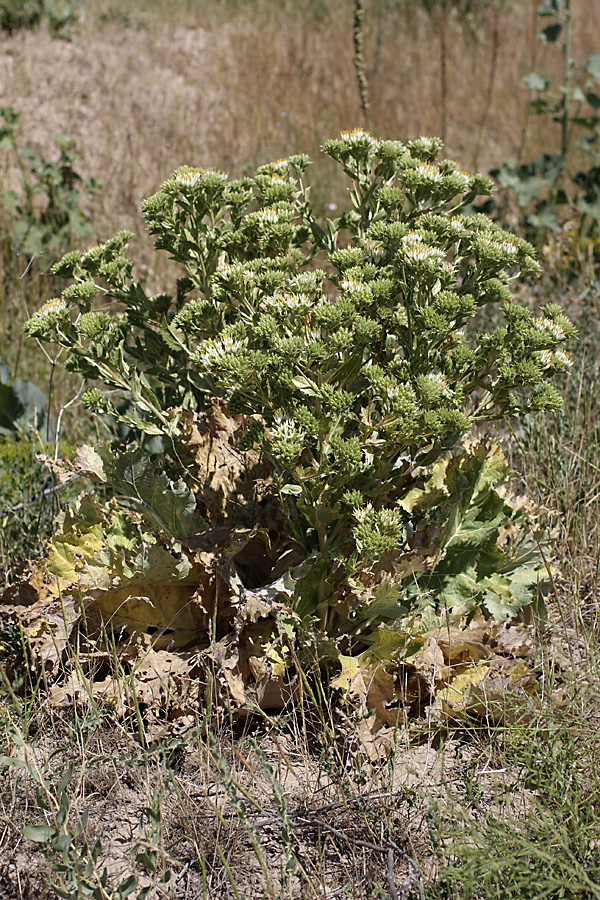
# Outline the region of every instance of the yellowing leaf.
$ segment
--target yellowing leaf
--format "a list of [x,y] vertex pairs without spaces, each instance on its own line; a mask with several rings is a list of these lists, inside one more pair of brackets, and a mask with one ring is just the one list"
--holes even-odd
[[94,448],[87,444],[78,447],[73,459],[74,467],[83,474],[92,475],[102,482],[106,482],[107,478],[104,470],[104,466],[102,458]]
[[356,679],[360,679],[359,693],[365,693],[366,691],[358,657],[340,655],[339,659],[341,666],[341,673],[331,680],[330,684],[331,688],[341,690],[344,694],[348,694],[352,692]]
[[436,696],[438,700],[454,708],[460,707],[465,708],[465,700],[469,690],[474,686],[480,686],[490,674],[490,668],[488,664],[480,663],[469,667],[467,670],[456,676],[449,685],[438,692]]

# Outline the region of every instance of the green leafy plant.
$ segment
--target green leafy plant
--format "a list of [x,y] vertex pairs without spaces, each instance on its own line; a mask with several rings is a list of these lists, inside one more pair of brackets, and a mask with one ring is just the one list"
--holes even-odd
[[[505,466],[493,465],[481,475],[489,449],[464,450],[460,441],[478,425],[562,405],[551,379],[572,364],[562,346],[576,331],[556,304],[547,304],[539,316],[512,300],[510,286],[515,277],[539,272],[532,246],[498,227],[483,215],[465,216],[460,211],[492,186],[487,177],[466,175],[450,160],[438,160],[442,141],[423,137],[408,144],[377,139],[359,129],[324,144],[350,181],[351,210],[321,224],[312,213],[305,173],[310,161],[302,155],[262,166],[253,178],[233,179],[214,171],[182,166],[142,208],[156,245],[184,268],[174,293],[149,296],[131,274],[132,265],[122,253],[131,235],[125,232],[85,253],[73,251],[54,267],[54,273],[74,278],[61,297],[48,301],[26,325],[30,335],[65,347],[68,368],[100,384],[83,395],[87,406],[163,442],[164,478],[193,491],[195,464],[187,439],[191,419],[220,398],[235,421],[236,448],[266,460],[286,517],[284,531],[305,560],[294,576],[293,604],[301,615],[317,616],[327,634],[348,633],[359,608],[368,602],[359,589],[365,571],[392,556],[415,562],[396,576],[396,590],[370,622],[396,620],[411,608],[402,581],[443,561],[444,568],[425,596],[433,611],[452,606],[440,576],[467,566],[475,586],[462,591],[469,610],[481,603],[497,567],[506,574],[497,602],[483,609],[508,616],[535,599],[540,568],[532,567],[525,590],[514,573],[516,559],[532,559],[509,542],[500,547],[500,531],[517,513],[497,491],[509,475]],[[493,303],[501,306],[504,323],[489,334],[469,328],[478,310]],[[406,503],[427,481],[437,471],[441,484],[413,506]],[[477,521],[479,515],[485,527],[472,527],[472,538],[456,523]],[[185,537],[184,526],[174,529],[176,538]],[[103,482],[112,481],[105,465]]]
[[18,564],[38,551],[43,541],[52,534],[51,498],[45,495],[49,480],[49,471],[37,460],[37,454],[46,447],[50,434],[54,438],[54,424],[48,416],[46,394],[36,385],[25,379],[11,379],[9,367],[0,362],[0,554],[4,579],[8,580]]
[[[523,79],[535,96],[532,106],[537,114],[550,119],[560,130],[558,152],[543,152],[537,160],[519,163],[513,158],[491,173],[504,191],[504,201],[499,208],[500,218],[507,217],[510,196],[515,199],[519,212],[520,224],[530,236],[558,230],[567,218],[576,216],[580,235],[597,235],[600,218],[600,154],[598,145],[600,134],[600,92],[600,52],[592,54],[586,61],[580,62],[572,58],[571,37],[573,13],[570,0],[546,0],[538,7],[538,15],[550,23],[540,30],[539,37],[551,52],[561,51],[563,61],[562,82],[554,87],[545,75],[533,71]],[[581,151],[593,160],[593,165],[581,169]]]
[[75,167],[79,158],[74,141],[57,136],[53,137],[59,150],[58,160],[46,159],[30,149],[20,147],[17,135],[21,114],[10,107],[2,107],[0,111],[0,148],[5,154],[5,168],[15,166],[18,172],[18,189],[14,188],[5,176],[1,197],[3,213],[2,253],[5,271],[12,271],[15,258],[20,257],[28,262],[37,256],[43,256],[46,269],[77,239],[94,236],[89,217],[82,207],[83,195],[92,196],[100,186],[92,179],[84,180]]
[[598,849],[599,831],[597,811],[600,797],[597,770],[592,761],[596,759],[596,733],[581,728],[581,723],[566,724],[549,720],[507,731],[498,758],[503,771],[512,773],[508,783],[498,787],[491,797],[460,796],[450,791],[447,800],[437,804],[430,823],[430,835],[441,861],[437,884],[430,892],[431,897],[476,899],[509,898],[595,898],[599,896],[600,855]]
[[[72,761],[55,776],[46,767],[41,768],[24,749],[24,759],[0,756],[0,765],[24,771],[35,786],[36,803],[43,820],[38,824],[24,824],[22,830],[24,837],[40,846],[50,865],[52,887],[58,897],[70,900],[85,898],[92,900],[123,900],[136,892],[135,897],[140,900],[148,896],[156,883],[165,884],[171,879],[170,870],[162,873],[160,864],[164,855],[161,847],[162,829],[161,794],[155,791],[152,803],[143,809],[139,825],[140,836],[132,847],[131,856],[136,869],[143,867],[150,873],[152,883],[142,888],[135,873],[123,873],[116,879],[110,876],[104,860],[102,843],[99,838],[91,845],[87,839],[88,809],[79,814],[72,800],[74,769]],[[10,738],[20,747],[26,746],[21,735],[13,731]]]
[[10,33],[25,28],[33,28],[43,23],[47,24],[53,34],[63,37],[69,37],[73,28],[76,24],[79,14],[79,0],[33,0],[3,0],[0,4],[0,27]]

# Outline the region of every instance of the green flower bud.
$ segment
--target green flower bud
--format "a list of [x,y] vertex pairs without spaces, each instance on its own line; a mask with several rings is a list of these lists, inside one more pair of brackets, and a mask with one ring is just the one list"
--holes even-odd
[[82,314],[75,326],[78,334],[81,339],[86,340],[98,341],[108,336],[112,326],[112,321],[110,316],[103,312],[89,312]]

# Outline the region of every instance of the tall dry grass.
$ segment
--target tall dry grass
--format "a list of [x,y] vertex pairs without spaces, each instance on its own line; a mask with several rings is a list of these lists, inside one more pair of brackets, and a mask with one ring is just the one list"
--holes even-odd
[[[75,137],[84,155],[84,169],[106,185],[96,205],[95,219],[102,234],[122,225],[140,229],[139,204],[178,164],[187,163],[215,166],[238,174],[246,167],[295,152],[308,152],[314,159],[324,139],[363,122],[353,64],[352,0],[333,0],[329,3],[256,0],[250,2],[160,2],[85,0],[83,25],[68,43],[40,31],[0,37],[0,105],[12,104],[23,112],[22,142],[47,151],[51,132]],[[561,56],[557,47],[542,48],[538,40],[537,0],[492,4],[480,21],[480,40],[476,40],[457,18],[448,19],[444,31],[447,78],[447,153],[466,167],[488,169],[513,155],[529,159],[541,150],[558,148],[558,131],[532,114],[523,76],[534,69],[560,81]],[[417,3],[370,0],[365,15],[366,60],[371,96],[370,129],[389,138],[405,139],[423,133],[440,134],[443,116],[440,77],[443,18],[427,15]],[[594,39],[600,25],[600,0],[590,0],[574,17],[573,56],[584,59],[596,49]],[[320,162],[318,179],[323,197],[330,170]]]

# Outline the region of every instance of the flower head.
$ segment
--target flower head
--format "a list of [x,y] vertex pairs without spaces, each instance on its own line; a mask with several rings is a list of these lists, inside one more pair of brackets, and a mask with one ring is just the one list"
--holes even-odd
[[305,430],[289,417],[280,413],[275,416],[275,424],[271,431],[271,439],[274,441],[289,441],[293,442],[303,440],[306,434]]
[[183,187],[193,188],[200,180],[201,176],[200,170],[192,170],[178,173],[175,180]]
[[54,314],[58,314],[64,311],[69,307],[63,298],[54,298],[45,302],[41,308],[34,314],[39,318],[44,318]]
[[343,131],[340,136],[341,140],[345,143],[351,146],[372,146],[377,143],[374,137],[370,133],[365,130],[360,128],[357,128],[351,131]]
[[566,334],[562,326],[548,318],[544,317],[533,320],[533,326],[543,334],[554,336],[555,339],[560,341],[565,340]]
[[437,165],[425,162],[417,164],[415,170],[422,180],[431,184],[443,182],[443,177]]
[[226,355],[239,352],[244,346],[243,341],[234,339],[229,336],[225,336],[219,340],[208,340],[203,342],[199,351],[196,356],[197,361],[201,363],[205,367],[209,368],[220,363]]
[[279,216],[276,210],[267,207],[260,210],[257,215],[258,222],[260,226],[265,226],[273,224],[277,224],[279,221]]

